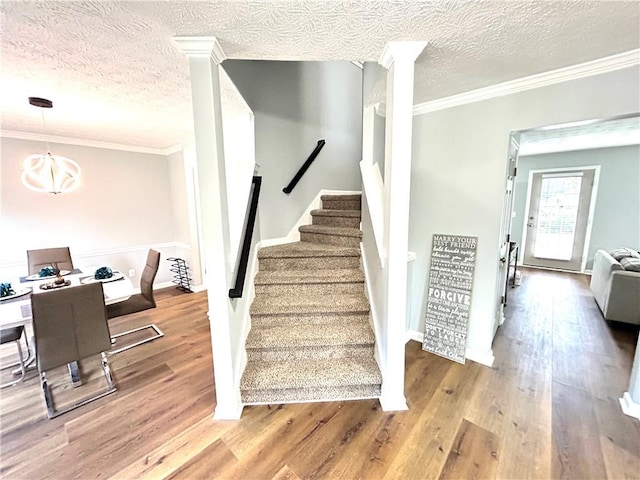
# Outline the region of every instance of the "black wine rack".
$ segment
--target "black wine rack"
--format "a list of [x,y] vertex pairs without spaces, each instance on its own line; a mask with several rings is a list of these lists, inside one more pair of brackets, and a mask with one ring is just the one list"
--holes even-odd
[[184,292],[193,293],[190,287],[191,279],[188,275],[188,268],[184,259],[175,257],[170,257],[166,259],[171,262],[174,262],[171,265],[170,271],[174,273],[172,282],[176,284],[176,288]]

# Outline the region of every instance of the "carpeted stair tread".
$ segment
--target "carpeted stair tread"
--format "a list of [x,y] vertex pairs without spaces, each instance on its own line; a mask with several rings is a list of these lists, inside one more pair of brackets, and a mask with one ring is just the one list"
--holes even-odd
[[353,269],[337,269],[315,270],[267,270],[258,272],[254,279],[254,285],[260,285],[289,284],[314,284],[337,283],[364,282],[364,275],[361,269]]
[[342,294],[333,296],[328,298],[326,295],[276,295],[262,294],[256,296],[250,308],[251,315],[293,314],[316,313],[331,313],[368,312],[370,308],[369,303],[363,293],[359,294]]
[[285,322],[289,325],[305,325],[309,328],[324,328],[324,325],[333,323],[338,319],[345,323],[353,321],[368,320],[369,316],[369,312],[359,311],[354,312],[319,312],[295,314],[252,314],[251,323],[252,321],[252,328],[261,328],[279,325]]
[[334,359],[344,357],[362,358],[369,357],[373,357],[375,353],[375,343],[370,344],[356,345],[336,345],[330,346],[324,345],[299,347],[295,348],[285,347],[255,348],[247,348],[247,361],[287,361],[295,359],[306,360],[310,358],[317,359]]
[[362,194],[351,194],[337,195],[327,194],[325,195],[321,195],[321,201],[361,201]]
[[360,252],[359,248],[338,246],[308,242],[294,242],[292,243],[277,245],[261,248],[258,253],[258,259],[275,258],[298,258],[343,256],[346,257],[360,257]]
[[241,390],[261,389],[275,390],[279,389],[335,387],[380,384],[382,380],[379,368],[374,358],[357,358],[346,357],[337,359],[305,360],[248,362],[241,380]]
[[314,216],[344,217],[350,217],[361,218],[361,210],[350,210],[328,209],[317,209],[311,211],[311,215]]
[[374,344],[374,336],[368,322],[356,323],[352,322],[342,323],[338,321],[331,324],[325,325],[322,329],[310,328],[306,325],[282,325],[252,329],[247,338],[246,345],[247,349],[281,348],[289,347],[298,349],[304,347],[331,346],[370,345]]
[[288,403],[334,401],[351,400],[369,398],[379,398],[381,394],[381,387],[378,383],[369,385],[361,385],[337,387],[301,388],[270,390],[252,390],[242,391],[241,401],[247,405]]
[[347,237],[353,237],[362,238],[362,233],[359,228],[339,227],[328,226],[322,225],[303,225],[298,228],[300,233],[306,233],[326,235],[333,235]]

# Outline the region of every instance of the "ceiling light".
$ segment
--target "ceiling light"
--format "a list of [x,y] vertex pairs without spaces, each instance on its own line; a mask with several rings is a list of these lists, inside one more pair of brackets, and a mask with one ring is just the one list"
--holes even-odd
[[[80,172],[80,168],[76,162],[68,158],[51,154],[48,140],[47,142],[47,153],[31,155],[25,159],[23,164],[22,183],[28,188],[32,190],[56,194],[68,192],[77,187],[79,183]],[[53,104],[50,100],[36,97],[29,97],[29,103],[34,106],[42,108],[42,120],[46,132],[46,127],[44,117],[44,108],[52,108]]]

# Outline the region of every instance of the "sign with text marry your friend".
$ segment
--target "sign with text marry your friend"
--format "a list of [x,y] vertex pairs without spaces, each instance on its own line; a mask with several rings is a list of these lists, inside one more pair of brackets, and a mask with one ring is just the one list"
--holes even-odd
[[434,234],[428,284],[425,332],[422,349],[463,364],[465,360],[466,343],[476,256],[477,237]]

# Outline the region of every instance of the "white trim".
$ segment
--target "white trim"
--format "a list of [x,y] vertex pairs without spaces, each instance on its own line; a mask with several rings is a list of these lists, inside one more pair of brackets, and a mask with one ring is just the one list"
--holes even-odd
[[405,411],[409,409],[406,400],[405,395],[401,394],[394,397],[388,396],[383,393],[379,399],[381,405],[382,411],[386,412],[395,411]]
[[462,93],[415,105],[413,111],[415,115],[419,115],[494,98],[537,88],[614,71],[638,65],[640,64],[640,48],[583,63],[537,74]]
[[373,296],[369,279],[370,277],[368,267],[368,263],[366,260],[367,256],[365,253],[364,244],[360,241],[360,246],[361,266],[362,264],[365,280],[365,294],[370,307],[370,323],[374,332],[375,344],[374,342],[375,349],[374,356],[382,373],[383,372],[384,356],[381,347],[381,342],[378,340],[382,335],[378,328],[378,318],[379,318],[376,305],[372,300]]
[[405,61],[414,62],[429,43],[425,41],[392,41],[387,43],[378,61],[379,64],[388,70],[393,65],[396,58],[401,59]]
[[216,404],[215,410],[212,418],[214,421],[235,420],[240,420],[244,406],[240,401],[236,405],[226,405]]
[[632,398],[629,392],[624,392],[623,397],[618,399],[620,403],[623,413],[626,415],[640,419],[640,403],[635,402]]
[[467,346],[465,354],[466,359],[482,364],[491,368],[495,359],[493,352],[491,348],[486,351],[483,351],[472,349]]
[[363,70],[364,66],[363,62],[357,61],[353,61],[353,60],[349,62],[358,68],[362,70]]
[[222,63],[227,57],[215,36],[177,36],[172,39],[186,56],[194,58],[211,58],[212,61],[218,65]]
[[[492,366],[495,359],[492,349],[484,352],[477,350],[466,347],[465,356],[467,360],[470,360],[484,365],[490,367]],[[407,338],[407,342],[412,341],[423,343],[423,338],[424,334],[422,332],[414,330],[409,330],[406,332]]]
[[[78,259],[133,253],[141,251],[148,251],[149,249],[153,249],[157,250],[171,248],[191,249],[191,246],[187,244],[179,242],[166,242],[168,243],[154,244],[146,244],[133,246],[113,248],[109,249],[97,250],[79,253],[74,252],[72,256]],[[0,269],[19,267],[27,264],[26,257],[25,260],[5,262],[0,262]]]
[[[564,167],[540,169],[534,169],[530,170],[527,182],[527,189],[525,209],[523,219],[524,219],[519,258],[521,266],[574,273],[585,273],[586,264],[588,260],[588,255],[591,239],[593,221],[595,213],[595,208],[599,183],[601,165],[588,165],[586,166]],[[592,188],[584,242],[581,265],[579,271],[573,270],[566,270],[553,267],[548,267],[524,264],[527,242],[528,227],[527,222],[530,212],[533,177],[536,174],[547,172],[554,172],[558,173],[583,171],[585,170],[594,170],[594,176]]]
[[183,146],[178,144],[163,149],[104,142],[70,137],[47,135],[25,132],[6,130],[2,130],[0,136],[4,138],[18,139],[23,140],[54,143],[104,149],[124,151],[138,153],[142,153],[165,156],[182,151]]
[[368,163],[364,160],[360,162],[361,176],[367,202],[367,206],[368,210],[375,242],[377,249],[377,255],[380,266],[384,265],[384,186],[381,172],[378,164]]
[[418,342],[422,344],[424,343],[424,333],[416,330],[408,330],[406,333],[407,336],[406,341],[407,343],[412,340]]

